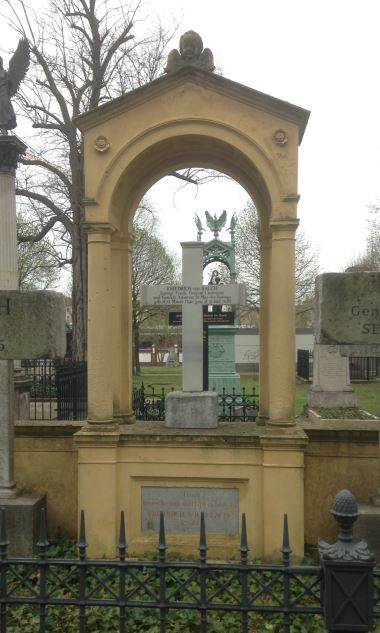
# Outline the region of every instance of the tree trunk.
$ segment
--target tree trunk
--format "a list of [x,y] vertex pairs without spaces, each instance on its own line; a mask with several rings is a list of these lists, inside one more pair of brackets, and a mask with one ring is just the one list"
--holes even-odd
[[87,237],[82,226],[82,220],[74,220],[72,243],[72,270],[73,274],[72,297],[73,346],[73,361],[79,361],[86,360],[87,344]]

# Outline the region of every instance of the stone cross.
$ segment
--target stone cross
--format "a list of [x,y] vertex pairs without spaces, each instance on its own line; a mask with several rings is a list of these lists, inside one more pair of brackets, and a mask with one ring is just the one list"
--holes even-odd
[[236,304],[243,305],[245,301],[245,287],[240,284],[212,285],[202,285],[203,275],[203,242],[182,242],[182,279],[183,285],[171,285],[141,286],[141,301],[142,305],[168,306],[182,304],[182,345],[183,355],[182,378],[182,391],[189,392],[203,392],[203,305],[231,305]]

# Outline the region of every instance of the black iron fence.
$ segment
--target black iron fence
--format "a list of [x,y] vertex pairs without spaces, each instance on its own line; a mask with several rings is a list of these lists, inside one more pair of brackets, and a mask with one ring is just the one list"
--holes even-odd
[[[349,368],[351,381],[375,381],[379,379],[380,373],[380,358],[372,357],[349,357]],[[313,373],[313,351],[297,349],[297,376],[307,381],[311,380]]]
[[139,631],[175,633],[179,631],[209,633],[226,631],[230,633],[279,632],[370,631],[374,617],[380,617],[380,571],[374,571],[373,557],[362,542],[356,546],[352,539],[352,524],[358,515],[352,516],[352,499],[357,508],[356,501],[347,490],[337,495],[332,512],[341,528],[338,541],[332,545],[319,542],[321,565],[292,565],[287,520],[284,516],[283,540],[278,564],[259,564],[250,559],[245,516],[242,516],[239,562],[208,562],[205,519],[201,513],[198,558],[190,561],[172,561],[167,555],[164,516],[161,512],[156,561],[128,558],[124,516],[121,512],[117,557],[113,560],[91,560],[86,557],[86,541],[84,517],[82,512],[76,558],[50,558],[44,511],[41,519],[37,558],[8,558],[4,509],[1,513],[0,538],[0,633],[13,633],[20,630],[45,632],[60,631],[67,633],[113,632],[132,633]]
[[350,377],[352,381],[374,381],[378,380],[380,373],[380,358],[372,357],[350,357],[349,359]]
[[87,414],[87,367],[85,362],[76,362],[45,359],[41,360],[22,360],[22,374],[31,381],[30,394],[30,418],[36,420],[81,420],[86,418]]
[[[257,417],[259,409],[258,396],[253,387],[252,392],[248,393],[244,387],[239,395],[234,389],[231,395],[226,393],[224,387],[221,393],[218,394],[218,402],[219,420],[224,421],[254,421]],[[133,389],[133,408],[136,418],[140,420],[159,420],[161,421],[165,419],[165,397],[167,392],[163,387],[158,391],[152,386],[148,386],[148,390],[142,382],[141,387]]]
[[87,414],[87,362],[71,362],[60,366],[56,369],[57,414],[57,420],[82,420],[86,418]]
[[311,351],[307,350],[297,349],[297,376],[307,381],[311,379],[313,372],[313,355]]

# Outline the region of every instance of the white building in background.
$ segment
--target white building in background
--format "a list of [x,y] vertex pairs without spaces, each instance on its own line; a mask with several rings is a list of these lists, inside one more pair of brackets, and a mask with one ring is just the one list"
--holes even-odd
[[[237,328],[235,335],[235,358],[236,370],[239,372],[257,370],[259,365],[259,333],[257,328]],[[313,328],[298,328],[296,331],[296,354],[298,349],[313,351],[314,339]]]

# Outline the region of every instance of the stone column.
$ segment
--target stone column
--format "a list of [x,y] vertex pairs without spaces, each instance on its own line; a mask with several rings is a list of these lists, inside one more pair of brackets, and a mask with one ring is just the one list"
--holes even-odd
[[295,234],[298,224],[298,220],[273,221],[270,225],[272,233],[272,244],[270,282],[270,309],[269,368],[270,383],[269,392],[269,424],[283,426],[294,425],[295,367]]
[[269,231],[263,231],[260,236],[261,253],[260,254],[260,325],[259,329],[260,339],[260,352],[259,375],[260,390],[259,394],[260,412],[259,411],[260,418],[269,418],[269,339],[270,287],[271,249],[271,236]]
[[113,356],[112,360],[113,372],[113,392],[114,418],[121,423],[133,423],[135,419],[132,404],[132,341],[132,294],[131,290],[132,284],[132,236],[119,234],[114,236],[111,243],[112,277],[112,307],[113,311],[112,332],[112,342]]
[[93,222],[84,224],[88,234],[88,424],[109,425],[113,423],[113,381],[112,358],[112,311],[111,288],[111,235],[114,229],[110,223],[102,222]]
[[[20,155],[25,153],[26,146],[18,137],[9,135],[0,135],[0,290],[17,290],[19,281],[18,272],[16,213],[15,178],[18,160]],[[0,361],[0,498],[11,498],[16,496],[14,476],[14,390],[13,361]]]

